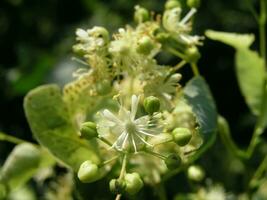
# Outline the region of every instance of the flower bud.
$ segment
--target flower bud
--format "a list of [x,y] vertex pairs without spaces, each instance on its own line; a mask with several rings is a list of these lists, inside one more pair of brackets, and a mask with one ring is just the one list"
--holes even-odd
[[96,90],[99,95],[105,95],[109,93],[111,91],[112,87],[110,81],[106,80],[104,80],[102,81],[97,83],[96,86]]
[[82,125],[80,130],[81,136],[82,137],[88,140],[92,140],[91,139],[98,136],[97,130],[96,128],[96,124],[93,122],[87,121],[89,122],[84,122]]
[[142,180],[139,174],[135,172],[133,173],[129,173],[125,175],[124,179],[126,184],[125,191],[126,192],[131,195],[133,195],[139,192],[140,190],[143,186],[144,185]]
[[201,2],[199,1],[201,0],[187,0],[187,3],[188,7],[193,8],[198,8],[199,7]]
[[152,41],[150,37],[146,36],[143,37],[138,41],[137,52],[141,54],[148,55],[154,47],[153,41]]
[[149,20],[149,16],[150,18],[148,10],[144,8],[139,6],[135,6],[135,8],[134,19],[136,23],[141,23]]
[[201,167],[196,165],[193,165],[189,167],[187,171],[188,178],[194,181],[198,182],[202,181],[205,176],[205,172],[204,171]]
[[177,7],[181,7],[181,3],[177,0],[168,0],[165,4],[165,9],[167,10],[172,9]]
[[115,194],[121,194],[125,191],[126,185],[125,181],[116,179],[112,179],[109,183],[109,187],[111,192]]
[[100,174],[98,167],[98,166],[91,161],[90,160],[86,160],[88,161],[83,162],[80,167],[78,171],[78,177],[81,182],[86,183],[90,183],[95,181],[99,178]]
[[193,46],[191,47],[190,47],[185,50],[185,54],[186,58],[185,58],[187,62],[191,63],[195,63],[199,60],[201,56],[199,52],[197,47]]
[[175,128],[172,132],[173,138],[176,143],[180,146],[184,146],[188,144],[192,137],[192,135],[191,131],[187,128]]
[[148,96],[150,97],[145,98],[144,103],[144,107],[146,112],[151,115],[152,114],[155,112],[158,112],[160,108],[160,100],[156,97],[152,96]]
[[165,159],[165,163],[168,169],[171,170],[175,169],[181,166],[182,162],[181,158],[179,158],[181,157],[175,154],[171,154]]

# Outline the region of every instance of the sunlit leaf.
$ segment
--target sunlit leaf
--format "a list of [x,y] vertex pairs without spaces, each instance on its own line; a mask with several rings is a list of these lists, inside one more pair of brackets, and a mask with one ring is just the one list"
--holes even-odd
[[259,115],[261,108],[262,99],[263,95],[263,89],[265,81],[265,74],[264,63],[263,61],[256,52],[246,49],[239,49],[236,53],[236,72],[240,89],[242,93],[245,98],[246,102],[252,111],[255,115]]
[[24,103],[24,107],[28,121],[32,130],[33,134],[40,144],[49,149],[50,152],[66,164],[73,168],[76,172],[77,171],[81,163],[86,160],[91,160],[96,163],[100,163],[100,160],[92,146],[88,145],[87,141],[85,141],[79,138],[77,131],[70,119],[71,119],[69,115],[68,110],[64,103],[62,99],[60,88],[56,85],[44,85],[46,86],[41,86],[29,92],[25,99]]
[[241,48],[247,48],[253,43],[255,38],[253,34],[242,34],[223,32],[215,31],[211,30],[207,30],[205,33],[206,36],[210,39],[214,40],[219,41],[226,44],[238,49]]

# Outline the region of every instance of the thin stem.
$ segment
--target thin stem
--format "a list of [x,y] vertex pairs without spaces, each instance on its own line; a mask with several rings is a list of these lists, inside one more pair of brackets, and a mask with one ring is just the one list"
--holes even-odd
[[168,157],[165,156],[152,151],[147,150],[145,151],[144,152],[154,156],[163,160],[164,160]]
[[165,47],[167,48],[165,49],[174,55],[181,58],[181,59],[185,60],[185,55],[181,53],[175,49],[169,47]]
[[259,179],[267,169],[267,157],[266,155],[264,159],[256,171],[251,180],[249,184],[252,188],[254,184],[254,183],[258,181]]
[[266,4],[265,0],[260,0],[260,10],[259,25],[259,29],[260,45],[260,53],[263,59],[264,59],[264,64],[266,68],[266,26],[265,28],[266,22]]
[[172,71],[176,71],[183,67],[185,65],[186,65],[187,62],[184,60],[183,60],[180,62],[171,69]]
[[[122,166],[118,180],[122,180],[125,175],[126,171],[127,159],[127,154],[125,153],[123,157]],[[120,200],[122,195],[121,194],[117,194],[115,200]]]
[[263,128],[259,127],[259,125],[256,125],[256,126],[253,133],[251,141],[247,150],[247,156],[249,159],[252,155],[259,141],[259,137],[263,132]]
[[197,65],[195,63],[191,63],[191,68],[193,72],[194,76],[199,76],[200,75]]
[[112,143],[110,142],[106,139],[104,137],[98,136],[97,138],[109,146],[112,147]]
[[168,140],[154,144],[153,147],[164,144],[169,143],[175,141],[172,139],[170,139]]
[[11,143],[18,144],[25,143],[25,142],[29,143],[28,141],[18,138],[15,137],[4,133],[2,132],[0,132],[0,141],[6,141]]
[[98,166],[101,167],[117,159],[118,159],[119,156],[116,156],[110,159],[105,161]]

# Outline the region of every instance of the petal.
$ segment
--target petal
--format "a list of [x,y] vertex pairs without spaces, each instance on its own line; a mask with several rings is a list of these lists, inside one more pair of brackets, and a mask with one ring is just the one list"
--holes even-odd
[[136,95],[132,95],[131,108],[131,120],[134,120],[137,112],[139,100],[140,98],[140,96],[137,97]]
[[103,115],[106,119],[119,125],[120,124],[122,124],[122,121],[118,118],[112,113],[108,110],[106,108],[103,112]]

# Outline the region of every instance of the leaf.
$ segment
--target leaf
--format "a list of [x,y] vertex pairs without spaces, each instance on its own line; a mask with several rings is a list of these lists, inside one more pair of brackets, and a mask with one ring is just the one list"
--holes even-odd
[[264,63],[263,59],[259,57],[258,53],[247,49],[239,49],[236,53],[236,72],[239,85],[241,91],[244,97],[247,104],[251,110],[255,115],[259,115],[261,111],[261,107],[263,96],[263,89],[265,82],[265,74]]
[[62,99],[60,88],[56,85],[44,85],[36,88],[28,93],[24,100],[24,107],[26,115],[32,131],[35,137],[39,143],[48,149],[55,156],[69,166],[75,171],[77,171],[81,163],[86,160],[90,160],[97,164],[100,162],[100,159],[93,148],[93,145],[88,145],[87,141],[79,138],[77,131],[71,121],[71,118],[65,105]]
[[217,126],[217,113],[215,104],[209,88],[205,80],[200,76],[195,76],[197,77],[192,78],[186,85],[184,89],[184,96],[187,102],[192,108],[193,113],[194,113],[199,126],[199,132],[202,137],[204,142],[203,143],[202,147],[208,146],[209,143],[212,142],[215,137]]
[[0,180],[11,189],[14,189],[22,185],[27,181],[34,175],[38,168],[41,160],[41,153],[39,149],[33,145],[28,143],[23,143],[16,146],[9,155],[7,159],[4,164],[0,174]]
[[214,40],[219,41],[226,44],[231,46],[237,49],[247,48],[254,42],[255,38],[253,34],[242,34],[223,32],[215,31],[211,30],[207,30],[205,33],[206,36],[210,39]]

